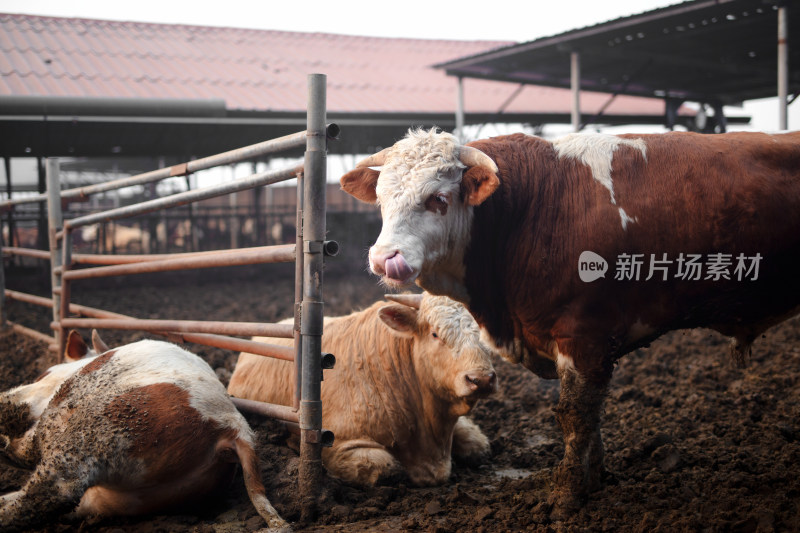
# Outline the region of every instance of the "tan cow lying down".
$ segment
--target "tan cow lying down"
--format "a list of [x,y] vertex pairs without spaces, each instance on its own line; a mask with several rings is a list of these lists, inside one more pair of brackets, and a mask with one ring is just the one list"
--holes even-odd
[[34,471],[22,490],[0,496],[0,531],[27,529],[74,510],[77,516],[135,515],[154,512],[179,503],[191,501],[205,495],[233,475],[237,460],[242,465],[247,492],[254,506],[271,528],[289,529],[266,498],[254,449],[252,431],[236,409],[212,369],[199,357],[169,343],[145,340],[110,350],[94,335],[96,353],[90,350],[76,332],[70,332],[66,356],[73,361],[53,366],[33,384],[20,386],[0,395],[0,443],[4,458]]
[[[322,386],[323,426],[335,433],[334,447],[323,449],[322,458],[329,473],[351,483],[370,485],[390,480],[404,474],[416,485],[441,484],[449,478],[451,470],[451,453],[460,458],[476,460],[489,455],[489,441],[473,422],[464,417],[478,400],[496,390],[496,379],[488,348],[479,340],[479,328],[462,305],[447,298],[426,295],[389,297],[409,304],[378,302],[366,309],[346,316],[325,319],[321,350],[335,354],[337,361],[334,369],[326,371]],[[242,352],[230,381],[228,392],[237,397],[287,405],[292,404],[294,367],[292,363]],[[257,338],[272,343],[290,344],[292,340]]]

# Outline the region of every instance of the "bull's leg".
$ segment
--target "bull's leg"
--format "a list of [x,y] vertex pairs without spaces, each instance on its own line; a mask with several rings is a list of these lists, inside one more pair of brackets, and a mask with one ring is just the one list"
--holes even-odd
[[88,485],[87,479],[79,479],[74,476],[68,477],[66,472],[55,471],[45,468],[40,465],[34,472],[21,490],[4,496],[0,500],[0,532],[27,530],[45,522],[50,518],[64,514],[73,509],[79,502]]
[[600,487],[601,478],[603,470],[603,448],[600,432],[600,415],[610,376],[597,379],[588,379],[581,375],[570,365],[560,369],[561,387],[559,403],[555,410],[557,420],[563,432],[565,448],[564,457],[554,472],[553,485],[550,502],[553,506],[553,518],[565,518],[582,506],[589,492]]
[[479,463],[488,458],[491,452],[490,443],[488,438],[474,422],[468,418],[461,416],[456,422],[453,433],[452,452],[452,456],[470,463]]
[[381,445],[374,441],[363,439],[357,439],[335,444],[332,448],[323,450],[323,460],[326,468],[330,474],[343,480],[363,486],[369,486],[388,482],[404,477],[404,471],[401,464]]

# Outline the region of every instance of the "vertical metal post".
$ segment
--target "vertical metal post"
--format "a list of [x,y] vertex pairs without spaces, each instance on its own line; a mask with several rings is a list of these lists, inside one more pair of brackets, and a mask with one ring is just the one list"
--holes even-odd
[[303,356],[302,346],[301,325],[303,290],[304,285],[303,280],[304,269],[303,252],[303,191],[305,181],[301,174],[298,178],[297,185],[296,226],[295,281],[295,311],[294,315],[295,365],[296,377],[293,407],[298,411],[300,407],[302,384],[302,360]]
[[5,289],[4,266],[5,263],[3,259],[3,245],[4,247],[2,232],[3,223],[0,219],[0,332],[7,326],[7,320],[5,308]]
[[462,144],[466,141],[463,130],[465,125],[465,118],[463,77],[459,76],[457,79],[457,105],[455,121],[456,136]]
[[61,204],[59,169],[59,161],[55,158],[46,158],[46,187],[48,198],[47,204],[48,212],[48,231],[51,266],[51,281],[53,308],[53,321],[59,323],[54,332],[58,349],[57,357],[59,361],[63,355],[63,347],[65,340],[64,332],[60,324],[61,302],[61,275],[56,273],[56,269],[62,266],[62,251],[56,233],[62,229],[63,223]]
[[301,432],[299,481],[304,519],[313,520],[317,511],[317,499],[322,473],[321,450],[322,410],[320,387],[321,383],[321,342],[323,326],[323,300],[322,296],[323,248],[326,230],[325,205],[327,139],[326,132],[326,75],[312,73],[308,78],[307,144],[304,167],[303,248],[304,273],[301,325],[302,347],[302,385],[299,418]]
[[788,2],[783,2],[778,9],[778,91],[779,113],[779,130],[788,130],[788,83],[789,77],[788,54]]
[[[65,229],[61,243],[62,261],[60,301],[60,307],[56,310],[54,303],[54,315],[58,310],[58,317],[57,321],[61,324],[65,318],[69,318],[70,291],[70,282],[64,278],[63,273],[69,270],[72,262],[71,258],[72,246],[72,232]],[[65,352],[67,336],[65,328],[60,327],[60,334],[57,340],[57,361],[62,363]]]
[[571,122],[573,131],[578,132],[581,128],[580,97],[580,56],[578,52],[571,52],[570,58],[571,60],[571,89],[572,93]]

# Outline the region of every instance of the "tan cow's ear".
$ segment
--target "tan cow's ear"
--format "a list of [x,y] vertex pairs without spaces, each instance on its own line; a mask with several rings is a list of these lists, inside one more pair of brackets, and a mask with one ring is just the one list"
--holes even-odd
[[109,349],[107,345],[102,339],[96,329],[93,329],[91,335],[93,347],[94,351],[98,354],[106,353]]
[[378,313],[381,320],[396,334],[403,337],[412,337],[416,330],[417,320],[417,311],[404,305],[388,305],[380,308]]
[[64,356],[65,360],[71,362],[79,360],[86,356],[89,350],[88,347],[79,333],[75,330],[71,330],[68,335]]
[[373,204],[377,202],[376,189],[377,182],[380,172],[367,167],[357,168],[349,172],[340,178],[340,183],[342,190],[364,202]]
[[463,196],[468,204],[473,206],[481,204],[484,201],[496,190],[500,183],[499,179],[493,171],[484,166],[475,166],[467,169],[464,173],[462,179],[462,186]]

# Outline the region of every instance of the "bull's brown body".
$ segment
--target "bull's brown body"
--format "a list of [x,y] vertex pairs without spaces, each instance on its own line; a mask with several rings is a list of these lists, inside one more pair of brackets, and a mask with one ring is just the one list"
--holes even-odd
[[[468,144],[489,157],[490,163],[457,162],[459,149],[451,136],[416,137],[426,155],[439,140],[445,146],[438,171],[422,170],[426,158],[399,144],[369,162],[369,166],[387,165],[381,175],[364,165],[341,178],[344,189],[367,201],[380,200],[385,228],[370,254],[372,269],[393,285],[413,280],[426,289],[459,297],[507,356],[546,378],[561,378],[562,390],[556,414],[565,436],[566,454],[556,471],[552,499],[557,515],[575,508],[589,491],[599,486],[602,469],[602,444],[599,431],[600,411],[616,358],[672,329],[707,326],[734,338],[733,355],[739,363],[745,359],[752,341],[768,327],[797,312],[800,296],[800,133],[776,135],[745,133],[714,135],[672,133],[660,135],[575,136],[552,142],[520,134],[478,141]],[[450,222],[447,214],[430,213],[403,224],[404,217],[413,218],[392,197],[408,199],[419,191],[451,198],[450,212],[458,210],[471,215],[470,223]],[[698,279],[677,277],[678,260],[697,253],[706,264],[715,257],[729,258],[728,279],[705,269]],[[608,261],[606,277],[584,282],[579,275],[579,260],[587,250]],[[428,222],[445,230],[451,249],[463,249],[459,256],[439,251],[440,244],[423,231]],[[643,263],[639,278],[618,276],[618,262],[639,253]],[[757,263],[759,271],[735,271],[738,256]],[[658,269],[648,281],[650,261],[668,268],[666,281]],[[404,169],[414,169],[413,178],[396,170],[400,160]],[[406,238],[412,231],[425,237]],[[432,175],[442,180],[436,187]]]

